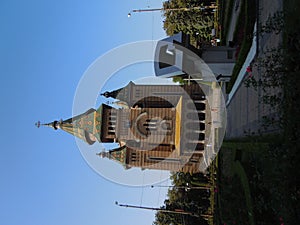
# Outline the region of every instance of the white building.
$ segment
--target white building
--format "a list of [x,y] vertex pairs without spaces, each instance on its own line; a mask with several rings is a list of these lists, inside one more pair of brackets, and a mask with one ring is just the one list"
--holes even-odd
[[236,50],[237,49],[225,46],[205,46],[199,49],[191,45],[190,42],[189,36],[181,32],[174,35],[158,41],[155,51],[154,66],[156,76],[163,77],[171,77],[185,75],[201,74],[202,80],[211,79],[212,73],[216,77],[220,75],[230,76],[236,61],[235,54]]

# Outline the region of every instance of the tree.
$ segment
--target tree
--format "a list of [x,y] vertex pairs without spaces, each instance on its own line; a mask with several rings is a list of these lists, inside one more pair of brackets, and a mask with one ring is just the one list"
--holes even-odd
[[[172,35],[181,31],[187,34],[191,34],[192,39],[196,39],[200,37],[205,39],[209,38],[211,34],[211,30],[213,27],[213,14],[209,11],[210,9],[206,9],[205,6],[211,5],[211,1],[204,0],[200,1],[192,0],[170,0],[163,3],[165,21],[164,22],[164,28],[166,31],[167,35]],[[192,9],[196,7],[200,7],[203,9]],[[181,10],[169,10],[171,9],[183,9]]]
[[197,217],[189,215],[184,215],[169,213],[158,211],[156,214],[155,220],[153,224],[156,225],[187,224],[207,224],[206,220],[199,215],[206,214],[208,209],[210,206],[210,194],[207,190],[193,189],[186,189],[187,183],[190,185],[188,186],[192,188],[191,183],[196,180],[198,181],[200,180],[204,183],[209,181],[201,173],[192,175],[188,173],[178,172],[171,174],[170,178],[172,182],[173,186],[168,191],[167,198],[164,203],[164,206],[161,207],[161,209],[174,210],[182,210],[188,212],[195,213],[201,217]]

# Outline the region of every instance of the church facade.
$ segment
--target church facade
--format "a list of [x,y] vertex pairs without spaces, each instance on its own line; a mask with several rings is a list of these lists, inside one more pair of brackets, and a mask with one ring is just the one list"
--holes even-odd
[[115,149],[98,153],[99,156],[109,158],[120,163],[127,169],[134,167],[138,167],[142,169],[152,169],[187,172],[192,173],[200,172],[199,168],[204,159],[203,154],[205,150],[206,141],[205,137],[209,135],[209,129],[206,129],[209,123],[209,115],[208,104],[205,96],[199,85],[195,83],[187,85],[138,85],[131,82],[125,87],[109,92],[102,93],[103,96],[114,99],[117,108],[107,104],[102,104],[97,110],[91,109],[82,114],[63,121],[55,121],[46,125],[57,129],[61,129],[83,140],[88,144],[92,144],[96,142],[109,143],[118,143],[119,147]]

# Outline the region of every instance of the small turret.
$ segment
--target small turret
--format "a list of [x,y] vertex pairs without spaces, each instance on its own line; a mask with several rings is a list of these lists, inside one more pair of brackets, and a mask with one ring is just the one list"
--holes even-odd
[[124,102],[128,103],[130,101],[131,95],[132,90],[135,85],[133,82],[129,82],[125,87],[114,90],[109,92],[110,91],[107,91],[103,93],[99,94],[107,98],[112,98],[117,99]]
[[102,158],[106,158],[111,159],[115,161],[116,161],[121,164],[125,167],[126,167],[127,163],[127,156],[126,151],[127,153],[127,148],[125,145],[120,147],[107,151],[109,152],[104,151],[97,153],[98,156]]

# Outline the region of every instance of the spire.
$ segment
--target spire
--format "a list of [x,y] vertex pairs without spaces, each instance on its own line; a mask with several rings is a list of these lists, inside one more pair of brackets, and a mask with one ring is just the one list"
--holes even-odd
[[103,151],[99,153],[97,153],[98,156],[102,158],[106,158],[111,159],[120,163],[124,166],[126,167],[127,163],[127,158],[126,156],[127,148],[124,144],[124,146],[119,147],[108,151],[108,152]]
[[59,128],[59,123],[60,125],[63,121],[62,120],[58,121],[56,120],[51,123],[41,124],[41,122],[39,121],[34,124],[37,126],[38,129],[40,126],[45,126],[50,127],[56,130]]
[[101,132],[102,109],[102,104],[97,110],[93,109],[92,108],[87,111],[84,113],[69,119],[63,121],[63,120],[58,121],[56,120],[51,123],[41,124],[39,120],[36,124],[36,125],[39,129],[40,126],[46,126],[51,127],[56,130],[59,129],[63,130],[81,139],[91,145],[97,141],[100,142]]
[[107,91],[103,93],[101,93],[101,95],[107,98],[111,97],[112,98],[116,99],[118,95],[123,88],[122,88],[109,92]]
[[102,158],[110,158],[110,156],[109,152],[103,151],[96,154],[97,155]]
[[101,93],[101,95],[107,98],[111,97],[112,98],[117,99],[122,101],[127,102],[130,100],[130,95],[132,88],[135,84],[131,81],[128,85],[122,88],[120,88],[116,90],[109,92],[107,91],[103,93]]

